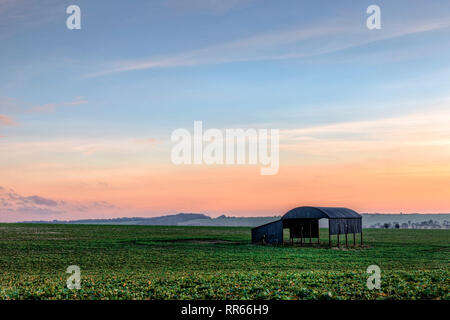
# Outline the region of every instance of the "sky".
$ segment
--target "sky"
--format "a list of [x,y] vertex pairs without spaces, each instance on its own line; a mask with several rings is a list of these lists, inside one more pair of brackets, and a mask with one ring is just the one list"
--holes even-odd
[[[363,213],[450,213],[450,1],[347,1],[181,0],[121,1],[0,0],[0,221],[53,220],[150,216],[183,212],[196,212],[210,215],[253,216],[281,215],[293,207],[307,205],[348,207]],[[196,120],[202,121],[204,128],[278,129],[280,133],[280,161],[278,174],[260,176],[260,165],[175,165],[171,160],[171,133],[180,127],[192,131]],[[81,29],[69,30],[66,26],[68,5],[78,5],[81,10]],[[369,30],[366,25],[368,5],[377,4],[381,10],[381,28]]]

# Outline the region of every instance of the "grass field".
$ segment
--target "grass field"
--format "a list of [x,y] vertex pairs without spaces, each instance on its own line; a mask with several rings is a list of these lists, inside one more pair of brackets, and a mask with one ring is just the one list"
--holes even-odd
[[[368,248],[343,250],[334,249],[282,246],[259,246],[250,244],[250,228],[129,226],[0,224],[0,299],[450,299],[449,260],[450,232],[445,230],[397,230],[367,229],[364,235]],[[69,265],[78,265],[81,269],[81,290],[70,290],[66,288],[66,279],[71,275],[64,273]],[[381,268],[381,289],[369,290],[366,285],[367,277],[366,268],[374,263]],[[327,230],[321,230],[324,247],[328,240]]]

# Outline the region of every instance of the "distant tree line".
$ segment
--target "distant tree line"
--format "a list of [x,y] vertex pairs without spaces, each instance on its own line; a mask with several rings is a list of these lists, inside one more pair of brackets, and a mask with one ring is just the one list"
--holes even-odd
[[389,222],[383,223],[379,222],[375,224],[369,226],[369,228],[373,228],[396,229],[450,229],[450,221],[444,220],[440,225],[439,221],[435,221],[430,219],[430,220],[419,222],[412,222],[410,221],[402,223],[396,222]]

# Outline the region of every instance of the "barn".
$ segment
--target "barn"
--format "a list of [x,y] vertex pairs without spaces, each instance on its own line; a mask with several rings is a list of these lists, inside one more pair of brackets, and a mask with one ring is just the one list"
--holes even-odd
[[289,211],[279,220],[256,227],[252,229],[252,243],[256,244],[260,243],[269,244],[284,244],[283,234],[285,229],[289,229],[289,239],[293,245],[295,239],[300,240],[300,244],[313,244],[313,238],[315,243],[320,243],[320,238],[319,219],[328,219],[329,246],[331,247],[332,243],[332,235],[337,235],[337,245],[340,246],[340,236],[344,234],[346,247],[348,244],[348,235],[353,234],[353,244],[356,245],[356,234],[360,233],[360,244],[362,245],[363,241],[362,232],[362,216],[353,210],[347,208],[331,207],[310,207],[305,206],[295,208]]

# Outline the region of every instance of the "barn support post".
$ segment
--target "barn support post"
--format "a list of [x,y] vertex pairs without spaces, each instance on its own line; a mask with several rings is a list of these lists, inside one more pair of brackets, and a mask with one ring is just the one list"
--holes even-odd
[[348,247],[348,226],[346,223],[345,238],[345,245],[347,249]]
[[331,234],[330,225],[330,221],[328,218],[329,224],[329,229],[328,227],[329,233],[329,247],[331,248],[332,247],[331,240]]
[[312,243],[312,231],[311,220],[309,220],[309,234],[310,246]]
[[353,242],[355,248],[356,246],[356,233],[353,233]]
[[341,227],[340,229],[340,224],[339,222],[338,229],[337,238],[338,244],[338,248],[340,248],[340,235]]

